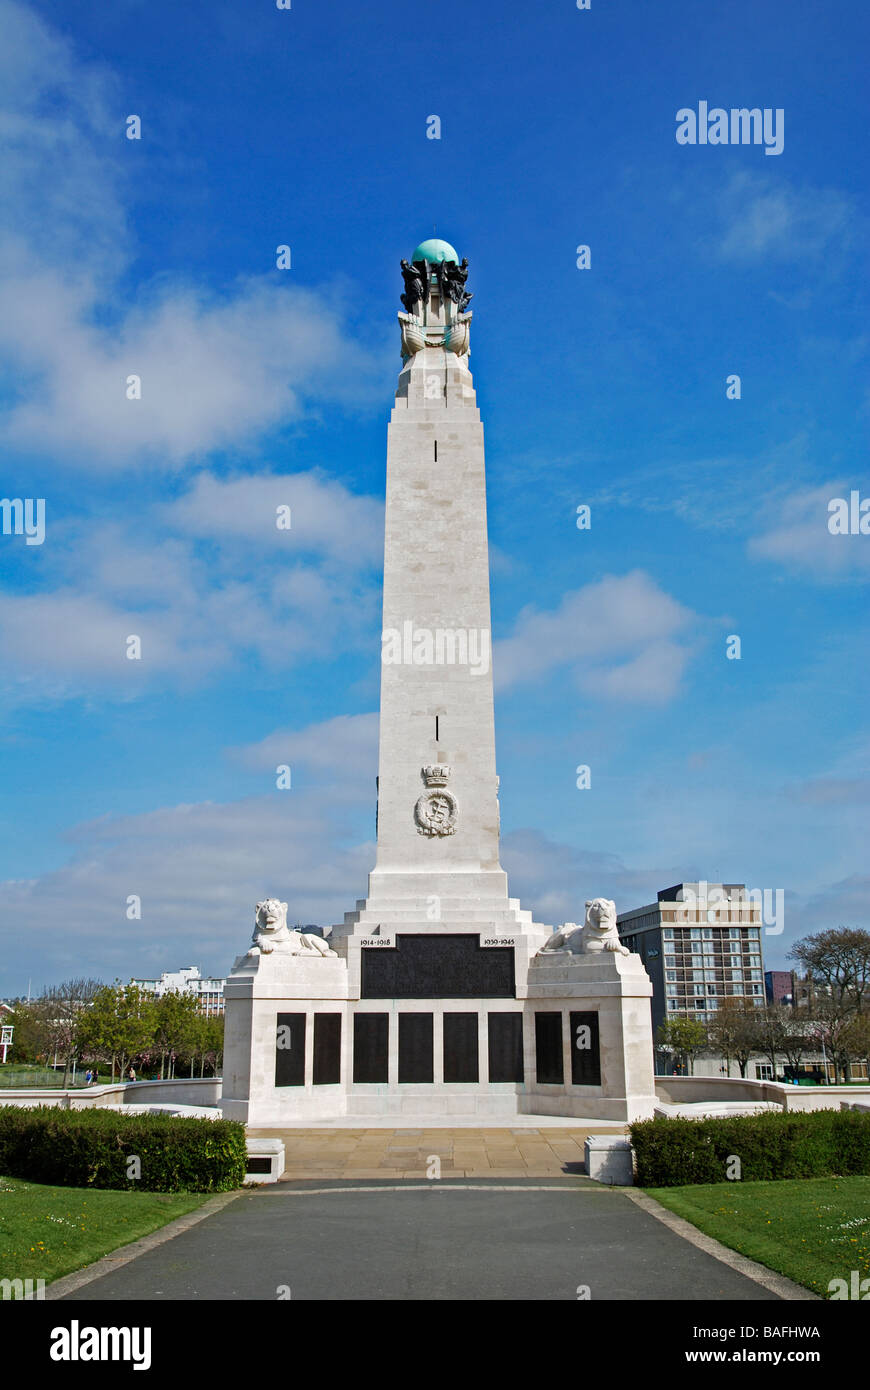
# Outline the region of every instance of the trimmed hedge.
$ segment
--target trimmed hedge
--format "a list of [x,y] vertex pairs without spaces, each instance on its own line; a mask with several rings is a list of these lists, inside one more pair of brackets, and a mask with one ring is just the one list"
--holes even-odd
[[[65,1110],[47,1106],[31,1108],[0,1106],[0,1174],[49,1185],[172,1192],[216,1192],[233,1190],[243,1184],[247,1165],[244,1125],[234,1121],[164,1115],[125,1115],[103,1109]],[[129,1159],[135,1155],[140,1161],[141,1177],[128,1177]]]
[[635,1182],[640,1186],[658,1187],[718,1183],[728,1179],[728,1161],[735,1156],[740,1159],[740,1176],[744,1181],[805,1178],[870,1174],[870,1114],[848,1111],[821,1111],[800,1113],[763,1113],[758,1115],[699,1119],[659,1118],[633,1124],[630,1131],[637,1164]]

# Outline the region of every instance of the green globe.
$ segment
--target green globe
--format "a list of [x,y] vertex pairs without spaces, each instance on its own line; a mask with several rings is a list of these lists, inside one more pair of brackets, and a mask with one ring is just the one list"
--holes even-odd
[[458,265],[459,259],[455,250],[448,242],[435,238],[431,238],[426,240],[418,246],[413,255],[412,262],[423,260],[434,264],[448,262]]

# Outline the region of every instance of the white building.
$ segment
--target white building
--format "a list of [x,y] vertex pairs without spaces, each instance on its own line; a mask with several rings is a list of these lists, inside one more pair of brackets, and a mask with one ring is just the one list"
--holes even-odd
[[197,997],[199,1012],[205,1016],[223,1015],[224,1009],[224,979],[220,977],[202,977],[198,967],[183,967],[175,972],[165,972],[157,979],[136,979],[131,982],[157,999],[170,992],[193,994]]

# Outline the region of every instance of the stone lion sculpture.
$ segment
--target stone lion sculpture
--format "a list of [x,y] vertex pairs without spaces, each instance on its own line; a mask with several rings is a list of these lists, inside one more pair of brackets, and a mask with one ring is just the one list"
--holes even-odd
[[336,956],[336,952],[330,949],[325,940],[315,934],[296,931],[289,928],[286,921],[288,905],[272,897],[256,904],[255,913],[255,927],[248,955],[279,953],[296,955],[325,956]]
[[586,901],[586,918],[582,928],[574,923],[566,923],[548,939],[539,954],[563,952],[573,954],[593,954],[605,951],[626,955],[631,954],[620,941],[617,928],[615,903],[611,900],[600,898]]

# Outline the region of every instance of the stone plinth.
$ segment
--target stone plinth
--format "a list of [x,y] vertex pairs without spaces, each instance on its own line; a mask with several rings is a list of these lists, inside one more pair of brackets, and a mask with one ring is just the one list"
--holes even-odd
[[[527,976],[527,1007],[538,1013],[547,1010],[561,1015],[563,1084],[541,1082],[537,1056],[529,1073],[536,1078],[525,1086],[521,1107],[525,1112],[630,1121],[651,1118],[656,1104],[650,1006],[652,986],[639,955],[605,951],[583,955],[557,952],[534,957]],[[572,1026],[571,1014],[596,1015],[600,1085],[573,1081],[578,1062],[578,1039]]]
[[[290,1124],[297,1118],[311,1119],[342,1114],[346,1109],[346,1097],[340,1083],[314,1085],[312,1036],[315,1014],[336,1013],[341,1017],[342,1048],[346,1047],[347,965],[339,957],[311,957],[274,952],[270,955],[238,957],[225,986],[225,1031],[222,1110],[225,1117],[247,1123]],[[302,1084],[276,1086],[276,1025],[281,1015],[305,1016]],[[347,1063],[342,1058],[341,1073],[346,1075]]]

